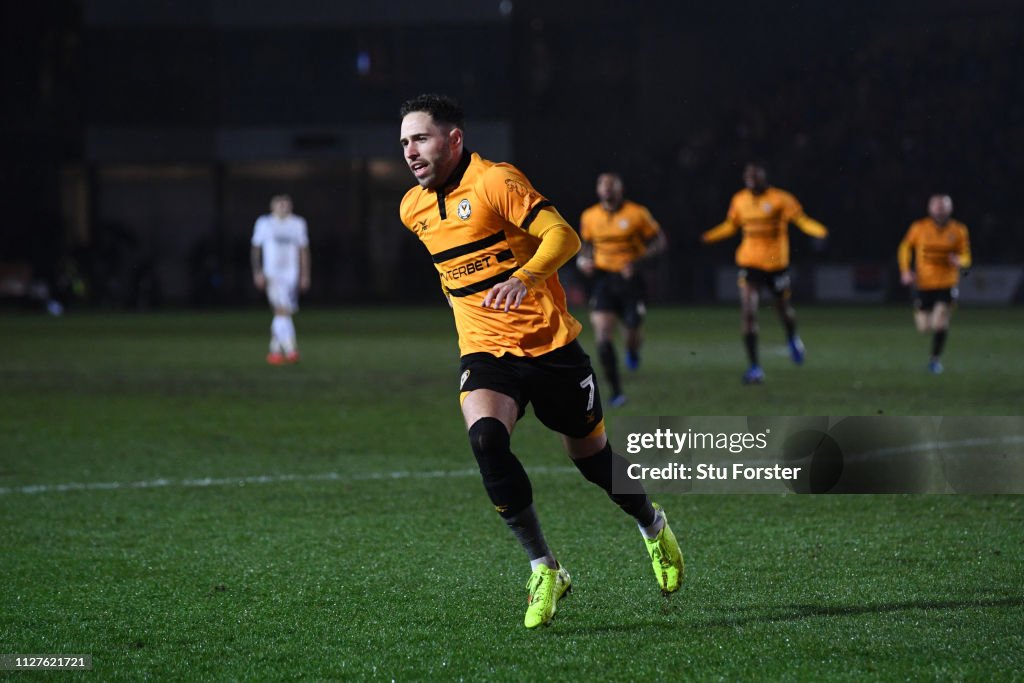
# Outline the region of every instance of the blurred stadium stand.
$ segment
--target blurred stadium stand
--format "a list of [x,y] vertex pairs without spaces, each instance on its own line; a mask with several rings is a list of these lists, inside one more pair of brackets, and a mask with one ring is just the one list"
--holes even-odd
[[[833,231],[827,252],[815,254],[801,234],[792,236],[798,295],[807,300],[877,301],[905,296],[896,283],[895,245],[934,191],[949,192],[956,202],[956,215],[970,226],[976,264],[1004,268],[985,272],[976,301],[1020,300],[1024,241],[1017,205],[1024,164],[1024,4],[1007,0],[758,4],[747,0],[712,4],[512,0],[358,3],[197,0],[47,0],[37,3],[3,3],[5,114],[3,264],[25,264],[54,290],[99,305],[125,307],[261,304],[249,280],[247,246],[254,220],[275,192],[289,192],[310,226],[314,263],[313,304],[437,300],[434,270],[398,222],[396,205],[411,182],[397,145],[398,107],[404,98],[430,89],[455,94],[467,105],[469,145],[486,156],[514,161],[573,223],[594,198],[594,177],[607,168],[623,173],[629,196],[648,205],[669,233],[670,253],[650,276],[657,301],[700,302],[730,295],[732,245],[699,248],[695,236],[722,219],[746,159],[764,159],[772,182],[791,191]],[[992,297],[993,288],[1009,288],[1009,297]]]

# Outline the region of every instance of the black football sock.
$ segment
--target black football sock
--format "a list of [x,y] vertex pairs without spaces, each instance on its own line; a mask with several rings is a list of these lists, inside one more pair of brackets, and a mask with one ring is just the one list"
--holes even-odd
[[933,358],[938,358],[943,352],[947,336],[948,330],[944,329],[935,331],[932,341],[932,348],[931,350]]
[[527,474],[518,459],[510,450],[510,435],[502,422],[492,417],[485,417],[475,422],[469,430],[470,443],[479,466],[484,486],[495,508],[525,550],[531,562],[550,555],[533,505],[532,487]]
[[612,397],[622,395],[622,389],[618,369],[616,352],[611,341],[605,341],[598,344],[598,355],[607,380],[608,380],[612,388]]
[[[620,508],[635,519],[640,526],[649,527],[655,522],[657,515],[640,482],[627,476],[627,470],[630,464],[625,458],[613,452],[610,444],[606,444],[602,450],[587,458],[572,461],[587,480],[601,487]],[[618,481],[617,487],[612,485]]]
[[755,331],[750,333],[746,333],[743,338],[745,348],[751,365],[759,365],[758,346],[758,335]]
[[508,516],[503,516],[504,521],[526,552],[531,562],[538,559],[551,556],[550,550],[545,539],[533,504],[516,513]]

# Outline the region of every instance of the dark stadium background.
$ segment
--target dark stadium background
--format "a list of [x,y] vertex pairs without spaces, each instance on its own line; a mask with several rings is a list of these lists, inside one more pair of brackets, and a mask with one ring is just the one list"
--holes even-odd
[[480,153],[515,162],[573,223],[592,200],[595,175],[610,168],[625,175],[628,196],[647,204],[669,232],[671,251],[652,276],[658,302],[710,302],[716,266],[730,263],[732,246],[698,247],[695,236],[721,220],[746,159],[763,159],[773,182],[796,193],[810,214],[833,230],[826,251],[815,254],[802,236],[793,238],[796,263],[852,263],[883,279],[890,300],[905,296],[895,282],[895,245],[934,191],[953,194],[957,216],[970,226],[978,264],[1020,264],[1024,256],[1019,204],[1024,173],[1024,4],[1010,0],[907,2],[543,2],[535,0],[341,2],[49,0],[36,3],[4,2],[0,24],[3,71],[2,268],[46,284],[68,304],[109,308],[262,304],[249,279],[247,246],[253,222],[274,192],[289,192],[310,225],[314,259],[313,304],[431,301],[438,297],[433,268],[397,220],[397,201],[412,183],[397,145],[398,104],[421,91],[444,91],[459,97],[468,109],[468,144]]

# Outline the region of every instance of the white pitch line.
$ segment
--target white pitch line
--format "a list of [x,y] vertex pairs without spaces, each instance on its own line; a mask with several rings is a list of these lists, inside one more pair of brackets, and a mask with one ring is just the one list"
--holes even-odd
[[912,445],[877,449],[863,453],[863,457],[879,457],[889,455],[899,455],[920,452],[929,452],[939,450],[948,450],[958,448],[971,448],[985,446],[1012,444],[1024,444],[1024,436],[1011,435],[999,437],[981,437],[950,441],[928,442]]
[[[176,487],[185,488],[198,488],[224,486],[243,486],[249,484],[271,484],[275,483],[328,481],[349,482],[415,479],[460,478],[479,476],[479,471],[473,468],[454,470],[405,470],[349,474],[334,472],[303,475],[299,474],[259,475],[242,477],[200,478],[173,479],[163,478],[130,482],[79,482],[29,485],[17,487],[0,487],[0,495],[59,493],[78,491],[120,490]],[[1009,435],[1000,437],[983,437],[951,441],[926,442],[921,444],[878,449],[848,456],[855,460],[864,460],[882,457],[960,448],[970,448],[1000,444],[1024,444],[1024,436]],[[547,467],[530,467],[530,473],[545,474],[560,474],[577,471],[575,467],[563,466]],[[779,461],[768,458],[746,461],[747,466],[772,465]]]
[[[224,486],[242,486],[250,484],[269,484],[289,482],[304,482],[327,481],[350,482],[416,479],[459,478],[479,476],[479,469],[468,469],[456,470],[406,470],[349,474],[333,472],[303,475],[299,474],[259,475],[242,477],[198,478],[177,479],[165,478],[128,482],[79,482],[29,485],[17,487],[0,487],[0,494],[38,494],[80,491],[121,490],[178,487],[183,488],[198,488]],[[547,474],[558,474],[577,471],[575,467],[542,467],[530,467],[530,473]]]
[[[999,437],[981,437],[951,441],[939,441],[883,448],[860,452],[843,453],[843,459],[847,462],[860,462],[893,456],[910,455],[920,453],[931,453],[956,449],[968,450],[972,448],[1005,445],[1019,445],[1024,444],[1024,436],[1011,435]],[[781,453],[772,457],[772,453],[763,459],[744,461],[744,463],[752,466],[765,465],[770,466],[781,461],[785,456]],[[942,455],[951,458],[960,457],[960,454]],[[964,452],[961,457],[977,457]]]

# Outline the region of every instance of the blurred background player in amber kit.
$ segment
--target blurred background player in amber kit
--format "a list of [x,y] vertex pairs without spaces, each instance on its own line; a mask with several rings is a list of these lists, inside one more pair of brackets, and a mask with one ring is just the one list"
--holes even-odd
[[298,310],[299,291],[306,292],[310,285],[310,254],[306,220],[292,213],[292,199],[287,195],[276,195],[270,200],[271,213],[260,216],[255,223],[251,244],[251,262],[255,287],[265,292],[274,314],[267,362],[276,365],[297,362],[299,358],[293,316]]
[[933,333],[928,369],[934,374],[940,374],[943,370],[940,358],[944,349],[953,310],[957,297],[957,288],[961,270],[971,267],[971,257],[968,230],[964,224],[952,218],[953,202],[949,195],[937,194],[930,197],[928,204],[928,216],[913,222],[898,247],[898,261],[902,285],[914,287],[914,317],[917,330],[922,333]]
[[657,222],[646,207],[624,198],[624,184],[618,173],[603,173],[597,179],[596,192],[599,202],[583,212],[580,223],[582,249],[576,263],[582,273],[591,278],[590,296],[591,318],[602,368],[612,390],[611,407],[622,406],[626,400],[621,383],[613,340],[620,320],[626,329],[625,348],[625,361],[627,368],[634,371],[639,368],[643,324],[646,311],[646,286],[640,268],[643,262],[663,252],[666,247],[666,239]]
[[805,346],[797,333],[795,310],[792,304],[789,266],[790,262],[788,224],[793,223],[803,232],[817,239],[820,248],[828,234],[824,226],[805,214],[801,205],[793,195],[781,189],[768,185],[766,170],[761,163],[746,164],[743,174],[744,188],[733,196],[724,222],[702,234],[701,242],[710,243],[725,240],[742,230],[742,238],[734,258],[739,269],[738,280],[741,309],[741,328],[749,365],[741,380],[747,385],[764,382],[765,374],[760,365],[758,334],[758,310],[760,289],[764,288],[771,292],[777,313],[785,329],[791,358],[798,366],[804,362]]
[[[465,147],[462,105],[446,95],[424,94],[403,103],[400,139],[406,164],[418,183],[405,194],[400,207],[401,220],[429,252],[454,315],[460,348],[460,403],[470,443],[486,491],[494,507],[527,554],[531,566],[524,626],[532,628],[548,624],[573,581],[547,544],[535,507],[531,479],[511,448],[511,434],[530,403],[538,420],[561,437],[565,451],[584,477],[601,488],[640,528],[659,586],[666,593],[679,590],[684,562],[663,510],[649,500],[641,485],[625,476],[629,463],[613,451],[606,435],[600,394],[590,360],[577,339],[583,326],[569,313],[557,270],[578,252],[581,240],[548,199],[513,165],[489,161]],[[628,482],[624,490],[613,489],[613,482]]]

